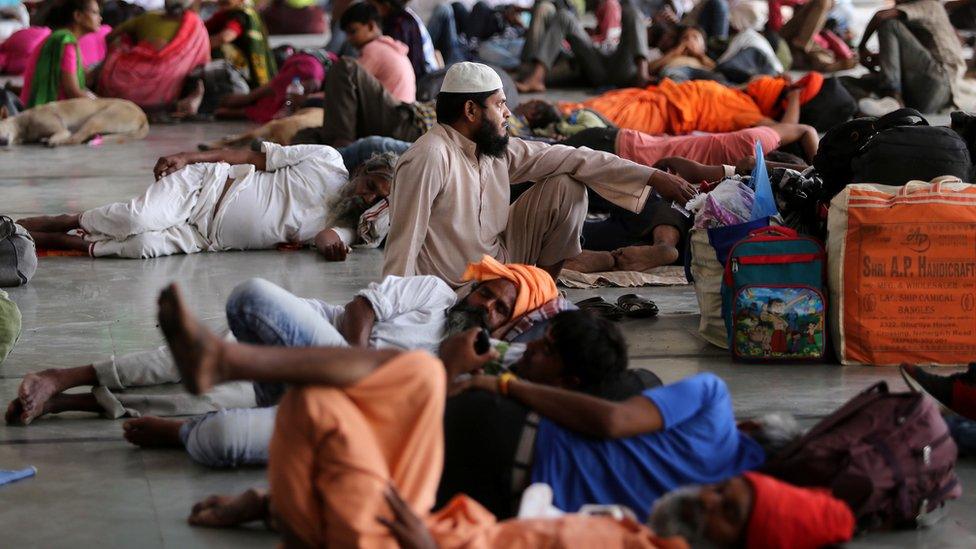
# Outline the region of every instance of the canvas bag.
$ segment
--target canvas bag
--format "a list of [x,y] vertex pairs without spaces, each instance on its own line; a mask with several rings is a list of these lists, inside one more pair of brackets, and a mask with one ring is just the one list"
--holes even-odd
[[0,289],[0,363],[1,365],[13,348],[21,333],[22,325],[22,320],[20,311],[16,304],[10,300],[7,293]]
[[27,283],[35,273],[37,265],[37,259],[34,241],[26,230],[6,216],[0,216],[0,287],[10,287],[19,286]]
[[822,245],[812,238],[800,236],[789,227],[767,227],[751,231],[749,236],[735,244],[729,253],[721,288],[723,316],[730,348],[735,359],[749,361],[789,361],[822,359],[826,349],[826,318],[827,304],[824,280],[825,254]]
[[948,500],[960,497],[962,489],[954,470],[958,451],[936,402],[919,392],[891,393],[883,381],[868,388],[818,423],[807,433],[767,461],[762,471],[794,485],[830,489],[834,496],[846,502],[855,514],[859,530],[911,528],[927,524],[924,517]]
[[705,229],[692,228],[689,233],[688,272],[693,283],[700,311],[699,333],[707,342],[724,349],[728,349],[728,340],[722,310],[721,285],[728,253],[734,244],[748,235],[750,231],[770,225],[769,217],[732,226]]
[[850,184],[832,200],[828,216],[828,282],[831,303],[830,322],[831,336],[841,364],[894,365],[904,363],[942,365],[962,365],[970,363],[976,355],[976,223],[976,186],[964,183],[954,177],[939,177],[929,182],[911,181],[901,187],[866,184]]

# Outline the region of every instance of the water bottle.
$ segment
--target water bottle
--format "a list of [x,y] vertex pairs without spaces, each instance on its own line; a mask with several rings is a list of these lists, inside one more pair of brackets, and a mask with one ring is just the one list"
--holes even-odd
[[304,95],[304,88],[301,83],[299,78],[295,77],[286,89],[286,94],[285,109],[288,114],[293,114],[295,109],[296,100],[300,97]]

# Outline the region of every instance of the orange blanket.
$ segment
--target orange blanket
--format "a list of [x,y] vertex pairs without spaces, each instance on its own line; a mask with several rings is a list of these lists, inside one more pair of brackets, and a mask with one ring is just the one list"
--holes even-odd
[[142,107],[155,107],[167,105],[177,100],[186,77],[193,69],[210,61],[209,37],[202,21],[196,13],[187,10],[176,36],[164,47],[158,51],[145,41],[134,46],[125,44],[115,47],[108,53],[100,73],[97,92],[101,96],[127,99]]
[[729,132],[755,126],[765,117],[753,99],[744,92],[712,81],[690,81],[677,83],[665,78],[659,85],[645,88],[630,88],[612,91],[579,103],[564,103],[559,106],[565,113],[581,108],[588,108],[596,111],[621,128],[632,129],[651,134],[669,134],[676,135],[699,131],[718,133]]
[[655,536],[647,527],[628,520],[618,521],[608,517],[569,514],[559,518],[543,519],[508,520],[498,523],[492,514],[467,496],[456,496],[443,509],[431,516],[426,521],[432,535],[442,549],[530,549],[542,547],[553,549],[569,549],[579,547],[598,547],[602,549],[687,549],[688,545],[682,538],[661,539]]

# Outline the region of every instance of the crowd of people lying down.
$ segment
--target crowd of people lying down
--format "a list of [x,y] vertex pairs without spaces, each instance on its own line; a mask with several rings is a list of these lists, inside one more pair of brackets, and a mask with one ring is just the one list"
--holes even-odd
[[[116,132],[120,140],[145,137],[149,124],[249,120],[256,128],[159,159],[141,195],[88,210],[18,219],[38,247],[68,255],[141,259],[188,253],[313,247],[328,262],[343,261],[358,249],[383,248],[382,274],[344,305],[297,295],[257,277],[235,287],[226,302],[226,333],[203,327],[174,283],[160,293],[157,318],[167,345],[76,367],[28,373],[4,414],[8,424],[27,426],[62,412],[89,412],[124,421],[124,438],[142,448],[178,448],[205,467],[267,466],[268,483],[240,494],[212,496],[191,506],[191,525],[224,528],[262,520],[290,546],[369,547],[682,547],[813,548],[843,544],[859,532],[918,525],[961,492],[953,470],[957,452],[976,449],[976,367],[948,378],[905,366],[904,379],[961,416],[945,425],[931,400],[923,408],[942,445],[924,450],[925,464],[938,463],[919,485],[847,476],[849,462],[809,465],[817,474],[798,478],[797,459],[824,434],[820,424],[810,432],[788,412],[738,418],[726,382],[708,371],[665,384],[653,371],[629,366],[626,340],[615,323],[567,300],[555,285],[561,273],[647,272],[685,263],[692,220],[685,207],[704,188],[762,165],[786,178],[806,178],[827,132],[858,114],[877,117],[972,109],[962,31],[976,30],[975,3],[900,0],[855,29],[850,1],[704,0],[699,1],[579,0],[434,3],[426,20],[404,0],[332,1],[330,16],[315,2],[221,0],[214,6],[188,0],[140,3],[55,0],[36,7],[27,26],[24,5],[0,6],[0,71],[22,75],[22,86],[4,88],[0,143],[73,144]],[[322,34],[329,28],[329,44],[319,49],[271,48],[267,32]],[[566,84],[595,91],[583,102],[549,101],[541,93]],[[181,383],[186,393],[144,389]],[[903,504],[924,489],[921,507]],[[973,124],[962,112],[953,122]]]

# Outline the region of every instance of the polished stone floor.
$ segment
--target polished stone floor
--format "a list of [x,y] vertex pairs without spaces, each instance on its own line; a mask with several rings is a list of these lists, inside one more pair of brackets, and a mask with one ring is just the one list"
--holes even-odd
[[[0,487],[0,547],[272,547],[275,537],[257,527],[231,531],[208,531],[189,527],[184,521],[193,502],[211,493],[234,492],[262,482],[262,470],[213,471],[194,465],[181,452],[138,450],[121,440],[121,423],[80,413],[40,419],[29,428],[0,426],[0,470],[37,466],[36,478]],[[358,288],[380,276],[380,252],[355,252],[346,263],[325,263],[309,251],[293,252],[277,251],[180,256],[145,261],[77,258],[41,258],[36,278],[27,286],[9,291],[23,312],[24,333],[15,351],[0,368],[0,400],[12,399],[22,375],[35,369],[84,365],[107,356],[149,348],[162,342],[154,317],[156,292],[171,280],[181,283],[192,307],[214,328],[222,326],[223,302],[235,284],[254,276],[264,277],[296,293],[345,303]],[[691,287],[642,289],[642,293],[655,299],[663,312],[658,319],[625,322],[621,325],[629,340],[634,364],[652,369],[668,382],[699,371],[714,371],[728,380],[739,416],[786,409],[809,421],[825,414],[863,388],[883,378],[898,390],[903,386],[894,370],[829,365],[753,366],[733,364],[724,353],[705,345],[696,337],[697,307]],[[150,171],[158,156],[186,149],[240,127],[232,124],[156,126],[145,141],[98,148],[79,147],[51,150],[34,146],[0,151],[0,212],[15,218],[35,214],[77,211],[137,194],[151,181]],[[864,537],[851,545],[866,547],[976,547],[976,498],[968,492],[951,506],[948,518],[931,530]],[[965,487],[976,485],[976,465],[963,459],[958,468]],[[567,292],[574,301],[598,292],[575,290]],[[624,290],[601,290],[607,298]]]

